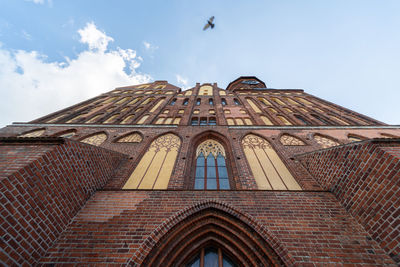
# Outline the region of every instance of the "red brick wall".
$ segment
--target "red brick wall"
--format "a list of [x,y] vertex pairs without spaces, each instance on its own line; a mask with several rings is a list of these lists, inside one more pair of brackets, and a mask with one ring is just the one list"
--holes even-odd
[[0,234],[1,238],[0,265],[33,265],[56,240],[79,210],[96,190],[103,187],[123,158],[122,154],[73,141],[47,138],[0,139],[0,202],[1,208],[0,219]]
[[365,228],[370,234],[396,262],[400,264],[400,232],[399,228],[400,222],[400,139],[385,140],[377,139],[309,153],[297,157],[324,189],[329,190],[336,196],[341,203]]
[[288,266],[324,266],[331,264],[375,265],[395,265],[375,241],[371,239],[362,226],[355,221],[338,202],[332,193],[326,192],[230,191],[98,191],[87,203],[55,244],[41,260],[41,264],[56,263],[72,263],[85,265],[94,264],[98,265],[115,263],[124,264],[130,260],[139,264],[151,249],[166,232],[185,218],[209,205],[228,213],[245,222],[264,238]]

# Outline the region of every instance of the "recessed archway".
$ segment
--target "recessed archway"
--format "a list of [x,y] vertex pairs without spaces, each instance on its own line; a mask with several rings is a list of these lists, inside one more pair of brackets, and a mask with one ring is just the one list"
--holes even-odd
[[[210,247],[221,248],[229,257],[233,261],[239,266],[285,266],[285,264],[275,251],[277,247],[282,254],[283,250],[278,247],[276,240],[270,240],[276,247],[272,248],[268,242],[260,235],[256,229],[248,224],[246,215],[240,214],[223,204],[213,203],[202,203],[188,210],[182,212],[183,219],[179,220],[175,218],[156,231],[158,236],[162,236],[156,241],[157,236],[152,236],[150,241],[144,243],[142,247],[148,247],[151,243],[151,249],[145,256],[135,255],[132,260],[137,264],[144,266],[182,266],[188,263],[199,250],[206,247]],[[164,229],[169,225],[175,225],[168,229]]]

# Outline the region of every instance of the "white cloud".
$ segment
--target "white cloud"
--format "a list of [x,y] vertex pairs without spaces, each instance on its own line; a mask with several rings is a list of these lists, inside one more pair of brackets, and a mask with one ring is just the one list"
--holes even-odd
[[188,79],[178,74],[176,74],[176,78],[178,85],[179,85],[183,88],[181,89],[187,89],[188,87]]
[[72,59],[67,58],[61,62],[48,62],[46,55],[42,55],[35,51],[26,51],[22,50],[14,51],[3,48],[0,42],[0,115],[0,127],[15,121],[29,121],[108,91],[120,86],[149,82],[152,78],[148,75],[137,72],[142,60],[136,56],[136,50],[118,48],[114,50],[108,49],[108,45],[113,39],[97,29],[94,23],[88,23],[84,28],[79,30],[80,41],[88,45],[89,49],[83,51]]
[[143,41],[143,44],[146,50],[152,52],[158,49],[158,46],[156,46],[146,41]]
[[97,50],[100,52],[104,52],[107,48],[109,42],[113,42],[115,40],[114,39],[108,36],[103,32],[97,29],[96,25],[92,22],[91,22],[87,24],[85,28],[77,30],[80,36],[80,42],[83,43],[88,44],[90,50]]

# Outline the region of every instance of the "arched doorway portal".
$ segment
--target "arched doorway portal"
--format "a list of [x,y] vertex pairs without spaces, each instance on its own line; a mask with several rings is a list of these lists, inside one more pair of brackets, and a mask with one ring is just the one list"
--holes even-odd
[[177,223],[156,242],[140,264],[142,266],[193,266],[197,266],[197,259],[200,266],[205,266],[206,255],[218,266],[286,266],[274,250],[258,232],[236,216],[214,206],[210,205],[209,207],[204,207]]

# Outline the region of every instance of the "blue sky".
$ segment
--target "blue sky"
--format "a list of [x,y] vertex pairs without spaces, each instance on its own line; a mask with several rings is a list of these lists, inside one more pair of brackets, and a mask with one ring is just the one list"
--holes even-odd
[[[155,80],[165,80],[185,88],[194,86],[196,82],[216,82],[224,89],[229,82],[242,75],[254,75],[266,82],[267,86],[273,88],[302,88],[307,92],[390,124],[400,124],[400,109],[397,104],[399,99],[400,63],[400,1],[218,1],[122,1],[0,0],[0,127],[15,121],[28,121],[120,86]],[[206,18],[215,15],[216,27],[212,30],[202,31]]]

